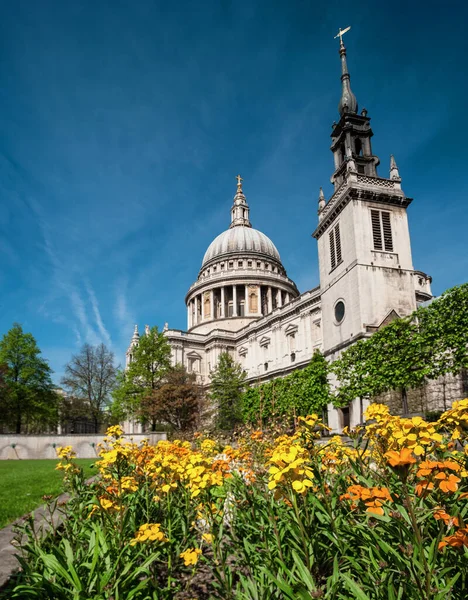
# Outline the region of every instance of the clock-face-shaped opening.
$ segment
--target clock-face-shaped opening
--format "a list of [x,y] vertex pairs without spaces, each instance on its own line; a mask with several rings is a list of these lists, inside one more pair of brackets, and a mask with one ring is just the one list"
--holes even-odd
[[339,300],[335,305],[334,309],[335,319],[338,324],[342,322],[344,318],[345,314],[345,305],[343,301]]

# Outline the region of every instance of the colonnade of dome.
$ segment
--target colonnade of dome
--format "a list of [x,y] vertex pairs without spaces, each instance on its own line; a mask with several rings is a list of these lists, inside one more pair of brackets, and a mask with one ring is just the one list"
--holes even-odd
[[248,320],[261,317],[284,305],[297,296],[298,291],[293,281],[288,278],[275,245],[264,233],[252,228],[249,217],[249,208],[242,190],[241,180],[239,176],[237,190],[231,212],[231,227],[215,238],[206,251],[197,280],[188,291],[186,298],[188,317],[188,329],[192,329],[206,323],[221,320],[228,329],[235,330],[244,326]]

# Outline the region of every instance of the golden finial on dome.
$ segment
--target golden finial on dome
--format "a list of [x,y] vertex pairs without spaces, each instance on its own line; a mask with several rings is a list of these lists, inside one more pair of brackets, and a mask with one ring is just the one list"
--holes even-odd
[[237,190],[238,192],[242,192],[242,181],[243,181],[242,177],[238,174],[236,177],[237,181]]

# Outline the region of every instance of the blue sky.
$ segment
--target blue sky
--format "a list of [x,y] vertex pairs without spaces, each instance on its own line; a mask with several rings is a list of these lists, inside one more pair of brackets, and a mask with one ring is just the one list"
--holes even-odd
[[390,152],[396,156],[405,192],[414,199],[409,212],[414,267],[432,274],[434,293],[468,280],[467,131],[466,27],[468,10],[464,3],[417,2],[255,1],[250,0],[190,2],[99,0],[3,2],[0,29],[0,152],[0,336],[17,320],[33,333],[59,379],[65,364],[84,342],[109,344],[121,364],[135,323],[184,328],[186,324],[185,293],[196,278],[204,252],[211,240],[228,226],[236,173],[241,172],[254,226],[267,234],[276,243],[288,273],[302,291],[318,285],[317,246],[310,234],[315,229],[319,185],[329,197],[333,165],[329,136],[340,96],[340,69],[337,40],[332,39],[339,27],[353,25],[346,37],[353,92],[372,118],[374,151],[381,159],[380,175],[387,176]]

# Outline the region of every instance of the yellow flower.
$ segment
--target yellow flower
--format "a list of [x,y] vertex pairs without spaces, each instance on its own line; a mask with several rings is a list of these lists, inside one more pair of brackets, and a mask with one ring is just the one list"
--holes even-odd
[[133,477],[128,476],[126,477],[122,477],[121,482],[121,486],[122,490],[133,492],[138,490],[138,485],[136,481]]
[[110,500],[106,498],[102,497],[98,499],[100,500],[99,501],[101,506],[104,510],[109,510],[115,507],[115,503]]
[[160,529],[161,525],[157,523],[149,523],[142,525],[136,533],[134,538],[130,541],[130,545],[136,545],[137,543],[141,543],[151,541],[167,542],[168,540],[164,534]]
[[195,565],[198,561],[199,557],[202,553],[200,549],[194,548],[190,548],[183,552],[179,555],[184,561],[185,566]]
[[206,542],[210,544],[212,543],[214,538],[213,534],[209,533],[205,533],[202,535],[202,539]]

